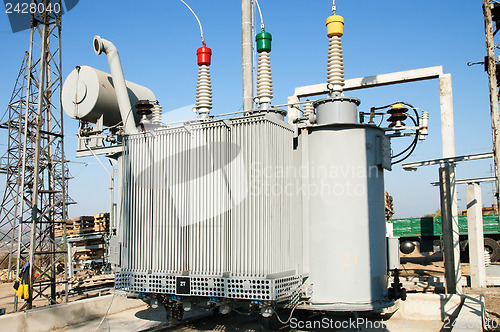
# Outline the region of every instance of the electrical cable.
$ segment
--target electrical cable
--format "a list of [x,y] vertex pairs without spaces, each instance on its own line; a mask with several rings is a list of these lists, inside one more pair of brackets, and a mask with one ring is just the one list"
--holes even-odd
[[412,148],[405,157],[400,159],[396,161],[391,163],[391,165],[393,165],[401,162],[407,159],[412,154],[415,149],[417,145],[416,141]]
[[281,324],[285,325],[289,323],[293,315],[294,311],[302,302],[299,302],[293,307],[289,316],[287,320],[286,321],[282,321],[279,316],[277,312],[273,309],[273,311],[276,316],[278,320]]
[[257,6],[259,12],[261,25],[261,29],[264,30],[265,30],[265,25],[263,19],[262,13],[258,0],[255,0],[255,2]]
[[84,144],[85,146],[97,160],[102,167],[103,167],[113,181],[113,177],[112,175],[100,160],[94,152],[88,145],[86,141]]
[[391,107],[395,104],[401,104],[406,106],[412,109],[414,112],[416,116],[417,120],[421,119],[415,107],[408,103],[404,102],[399,102],[399,101],[388,105],[378,107],[374,107],[371,109],[375,110],[379,110]]
[[395,103],[387,105],[384,106],[376,107],[371,108],[374,110],[378,110],[390,107],[394,104],[397,104]]
[[391,156],[391,160],[392,159],[396,158],[402,155],[412,148],[415,144],[416,146],[416,140],[418,139],[418,135],[417,137],[416,135],[414,139],[407,148],[401,152],[395,155]]
[[379,122],[378,127],[382,127],[381,126],[383,122],[385,113],[383,115],[382,113],[380,124]]
[[413,110],[415,114],[417,119],[417,123],[416,125],[417,127],[420,119],[420,117],[415,107],[410,104],[409,104],[405,102],[396,102],[404,105],[405,105],[409,107]]
[[415,140],[418,139],[418,135],[417,137],[416,135],[414,139],[406,149],[395,155],[391,156],[391,158],[396,158],[400,156],[406,152],[411,148],[414,143],[415,145]]
[[[391,163],[391,165],[393,165],[401,162],[405,160],[410,157],[410,156],[413,152],[418,144],[419,131],[417,128],[416,132],[415,137],[411,144],[402,152],[396,155],[391,157],[391,159],[395,158],[405,153],[405,152],[409,150],[409,151],[406,156],[398,160]],[[403,102],[397,102],[399,103],[407,106],[411,108],[414,112],[416,116],[417,120],[413,119],[413,117],[408,117],[412,120],[416,127],[419,127],[420,119],[419,115],[416,109],[410,104]]]
[[102,324],[104,320],[105,320],[110,309],[114,299],[115,295],[113,293],[111,300],[111,301],[105,313],[105,314],[99,324],[94,331],[95,332],[97,331]]
[[[417,132],[414,139],[406,149],[399,153],[395,155],[391,156],[391,158],[396,158],[400,156],[406,152],[411,148],[413,144],[416,144],[416,142],[418,139],[418,130]],[[411,117],[409,117],[414,123],[416,126],[415,120]]]
[[[415,134],[415,138],[413,140],[407,148],[395,155],[391,156],[391,160],[392,159],[396,158],[408,152],[404,157],[390,164],[393,165],[401,162],[405,160],[412,154],[416,147],[418,143],[419,129],[417,129]],[[380,110],[386,108],[391,107],[395,104],[401,104],[410,108],[414,111],[416,119],[415,120],[412,116],[408,116],[416,127],[419,128],[420,118],[419,114],[414,106],[408,103],[404,102],[396,102],[391,104],[379,107],[371,108],[374,110]],[[380,124],[383,122],[381,120]]]
[[200,21],[198,17],[194,11],[192,9],[184,0],[180,0],[192,13],[195,17],[199,25],[201,37],[202,44],[206,43],[204,38],[202,26]]

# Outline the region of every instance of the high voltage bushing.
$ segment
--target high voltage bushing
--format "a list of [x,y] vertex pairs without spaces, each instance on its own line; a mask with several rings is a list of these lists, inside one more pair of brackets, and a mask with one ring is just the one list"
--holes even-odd
[[269,103],[273,97],[273,93],[272,74],[271,69],[270,58],[272,35],[267,32],[263,31],[256,35],[257,52],[259,53],[258,61],[257,82],[257,97],[260,104]]
[[152,110],[152,123],[157,124],[161,124],[162,122],[162,106],[158,105],[160,104],[155,104]]
[[198,48],[197,53],[197,62],[199,66],[197,85],[196,94],[196,108],[200,117],[203,118],[208,118],[210,111],[212,108],[212,89],[211,82],[210,71],[209,67],[211,63],[211,59],[212,51],[204,42],[202,47]]
[[326,19],[327,35],[329,38],[328,61],[327,70],[327,83],[331,85],[331,91],[342,91],[344,86],[344,70],[342,46],[341,38],[343,33],[344,18],[335,14]]
[[303,106],[303,112],[304,116],[307,116],[311,114],[314,114],[314,107],[312,103],[308,100]]

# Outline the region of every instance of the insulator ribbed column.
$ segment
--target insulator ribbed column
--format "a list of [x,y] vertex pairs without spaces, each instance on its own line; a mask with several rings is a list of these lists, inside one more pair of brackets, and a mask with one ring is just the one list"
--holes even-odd
[[337,36],[333,36],[329,38],[328,60],[327,71],[327,83],[333,85],[333,91],[342,91],[345,83],[344,78],[344,68],[343,57],[342,44],[341,37]]
[[329,41],[327,73],[327,82],[329,85],[330,92],[342,92],[344,85],[344,68],[341,36],[343,36],[343,31],[344,19],[335,13],[326,19],[327,34]]
[[210,73],[210,69],[208,65],[200,65],[199,67],[196,94],[196,108],[200,117],[204,118],[208,116],[212,107],[212,90]]
[[258,54],[257,87],[257,97],[259,101],[259,107],[261,110],[268,109],[272,98],[273,98],[273,90],[271,68],[270,58],[272,35],[262,29],[262,32],[256,35],[256,46]]
[[313,104],[309,101],[307,101],[303,106],[303,112],[304,116],[307,116],[311,114],[314,114],[314,108]]
[[155,124],[161,124],[162,122],[162,106],[155,104],[152,110],[152,123]]
[[199,66],[197,85],[196,94],[196,108],[200,118],[208,118],[210,111],[212,108],[212,90],[210,72],[211,57],[212,53],[211,49],[207,47],[204,42],[202,47],[198,48],[197,53],[197,62]]
[[269,103],[273,97],[273,88],[271,67],[270,58],[270,53],[266,51],[260,51],[258,58],[257,86],[257,96],[260,103]]

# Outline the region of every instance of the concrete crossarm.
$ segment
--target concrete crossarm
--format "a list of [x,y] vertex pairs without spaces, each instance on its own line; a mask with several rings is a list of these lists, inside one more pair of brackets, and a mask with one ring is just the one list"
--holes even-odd
[[[433,79],[437,79],[443,76],[443,70],[442,66],[436,66],[397,72],[377,75],[358,78],[348,79],[345,82],[344,91],[354,90],[389,85],[412,82]],[[322,83],[313,85],[299,87],[295,88],[295,92],[293,96],[288,97],[288,105],[289,122],[292,123],[294,119],[300,117],[298,111],[294,106],[294,104],[299,103],[301,98],[309,97],[328,93],[327,83]]]
[[[344,91],[354,90],[366,88],[410,82],[433,79],[436,79],[443,74],[443,70],[442,66],[437,66],[433,67],[429,67],[411,70],[377,75],[365,77],[349,79],[345,81]],[[329,91],[325,82],[321,84],[318,84],[300,87],[296,87],[294,96],[298,98],[313,96],[328,93]]]

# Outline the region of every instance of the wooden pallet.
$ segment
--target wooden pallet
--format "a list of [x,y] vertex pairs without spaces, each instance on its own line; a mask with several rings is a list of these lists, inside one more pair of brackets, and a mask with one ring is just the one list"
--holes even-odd
[[73,219],[73,229],[76,230],[85,229],[94,227],[94,217],[92,216],[81,216]]
[[[109,213],[99,213],[92,216],[82,216],[71,219],[66,219],[66,236],[76,235],[80,235],[92,233],[109,233]],[[58,219],[55,226],[55,237],[62,237],[64,229],[64,221]]]
[[109,220],[109,213],[99,213],[94,215],[94,220],[105,219]]
[[74,255],[75,259],[83,260],[94,259],[100,259],[104,258],[105,254],[104,249],[99,249],[101,250],[81,250],[75,253]]

